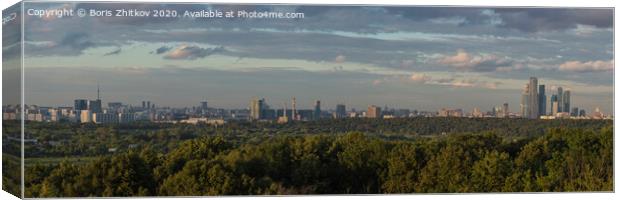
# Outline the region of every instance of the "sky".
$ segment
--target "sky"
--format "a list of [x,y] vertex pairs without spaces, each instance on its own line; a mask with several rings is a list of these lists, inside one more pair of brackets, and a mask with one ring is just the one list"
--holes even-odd
[[[247,108],[252,97],[265,98],[269,105],[278,108],[295,96],[300,108],[311,108],[316,100],[321,100],[323,109],[335,109],[336,104],[346,104],[348,108],[366,109],[370,105],[433,111],[443,108],[460,108],[470,111],[475,107],[486,111],[507,102],[511,111],[518,111],[522,91],[530,76],[538,77],[538,82],[547,86],[547,99],[560,87],[571,90],[571,105],[592,112],[596,106],[610,114],[613,107],[613,9],[448,7],[253,5],[191,4],[27,3],[25,7],[50,10],[63,8],[80,9],[171,9],[179,12],[206,10],[234,11],[245,10],[304,13],[304,19],[180,18],[127,17],[47,17],[25,16],[25,103],[52,106],[71,106],[75,98],[95,99],[98,83],[104,103],[118,101],[135,105],[147,100],[159,106],[183,107],[199,105],[199,101],[208,100],[210,107],[227,108]],[[3,47],[4,52],[12,47]]]

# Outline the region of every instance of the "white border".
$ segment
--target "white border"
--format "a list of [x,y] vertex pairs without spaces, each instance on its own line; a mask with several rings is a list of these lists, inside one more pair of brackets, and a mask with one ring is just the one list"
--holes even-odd
[[[582,7],[611,7],[615,8],[617,3],[612,0],[531,0],[508,1],[496,0],[416,0],[415,2],[404,0],[341,0],[337,1],[321,0],[165,0],[122,0],[126,2],[191,2],[214,3],[277,3],[300,4],[343,4],[394,5],[428,5],[441,6],[445,5],[458,6],[494,6],[498,7],[507,6],[521,6]],[[459,194],[437,195],[420,194],[410,195],[365,195],[349,196],[341,195],[327,196],[323,195],[315,196],[292,196],[284,197],[286,199],[324,199],[331,200],[348,198],[361,199],[406,199],[408,200],[413,198],[420,199],[442,200],[447,199],[483,199],[494,200],[498,198],[507,199],[564,199],[568,200],[597,199],[617,199],[618,195],[614,193],[568,193],[524,194],[494,194]],[[620,90],[617,86],[615,80],[619,72],[614,70],[614,116],[620,116],[620,110],[616,109],[615,105],[620,101],[616,96]],[[19,2],[18,0],[0,0],[0,5],[3,10]],[[230,197],[204,197],[195,199],[248,199],[248,197],[236,196]],[[0,193],[0,199],[16,199],[15,197],[2,190]],[[617,174],[614,178],[614,191],[620,191],[619,177]],[[136,199],[172,199],[179,200],[188,198],[181,198],[159,197],[157,198],[133,198]],[[616,161],[620,158],[618,148],[614,148],[614,160]],[[619,44],[615,39],[618,32],[614,31],[614,61],[615,59],[615,46]],[[282,199],[283,197],[271,196],[267,196],[260,199]],[[617,27],[618,18],[614,11],[614,27]],[[614,133],[617,132],[618,121],[614,121]],[[614,162],[614,172],[618,172],[619,166]],[[617,147],[618,140],[614,138],[614,147]],[[84,1],[98,1],[96,0],[81,0]],[[84,198],[71,198],[74,199],[86,199]],[[0,27],[0,35],[3,33]],[[0,105],[1,103],[1,92],[0,94]],[[0,61],[2,56],[0,53]]]

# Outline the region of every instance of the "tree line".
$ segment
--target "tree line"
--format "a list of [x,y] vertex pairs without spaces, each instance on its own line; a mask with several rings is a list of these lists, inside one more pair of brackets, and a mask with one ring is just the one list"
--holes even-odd
[[[258,137],[270,137],[280,135],[344,134],[351,132],[360,132],[384,138],[390,140],[406,140],[422,137],[431,137],[444,134],[493,132],[504,138],[513,139],[523,139],[541,136],[549,127],[586,128],[597,129],[612,125],[613,120],[543,120],[496,118],[484,118],[416,117],[413,118],[379,119],[360,118],[326,119],[304,122],[300,121],[286,124],[245,122],[237,122],[233,121],[221,126],[181,124],[165,124],[145,122],[138,122],[130,124],[114,125],[81,124],[69,123],[44,123],[30,122],[26,124],[26,138],[38,138],[39,144],[26,144],[25,149],[27,158],[44,157],[87,156],[96,156],[109,154],[108,149],[113,148],[126,151],[130,146],[150,146],[164,153],[168,152],[176,148],[184,141],[208,135],[221,135],[234,136],[234,140],[240,143],[250,142]],[[15,151],[20,148],[5,148],[6,152]]]
[[240,143],[230,139],[226,134],[207,135],[182,142],[178,147],[168,152],[162,152],[149,146],[113,155],[106,155],[86,164],[63,162],[56,165],[33,165],[26,170],[26,197],[149,196],[172,196],[292,194],[361,194],[406,193],[501,192],[613,191],[613,125],[600,128],[548,128],[541,136],[517,140],[508,140],[494,132],[455,133],[437,137],[411,140],[391,140],[355,131],[344,134],[321,134],[305,135],[283,134]]

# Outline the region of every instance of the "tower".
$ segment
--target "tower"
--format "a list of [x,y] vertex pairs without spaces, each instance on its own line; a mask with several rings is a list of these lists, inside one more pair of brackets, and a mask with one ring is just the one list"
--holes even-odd
[[529,84],[530,83],[526,84],[522,92],[520,108],[521,108],[521,116],[525,118],[528,118],[530,114],[529,103],[529,98],[530,100],[529,93]]
[[550,99],[551,110],[551,114],[555,117],[558,112],[559,107],[558,100],[558,96],[556,95],[552,95]]
[[101,99],[100,98],[100,86],[98,82],[97,84],[97,100]]
[[314,113],[314,120],[316,120],[320,119],[321,115],[320,100],[318,100],[315,102]]
[[563,104],[563,89],[562,87],[558,87],[557,90],[557,97],[558,107],[557,112],[561,112],[565,111],[563,109],[564,102]]
[[336,107],[336,118],[344,118],[346,115],[346,106],[343,104],[338,104]]
[[263,114],[264,116],[263,110],[265,99],[263,99],[253,98],[250,104],[250,119],[253,120],[258,120],[263,119]]
[[539,110],[538,103],[539,99],[538,98],[538,82],[536,77],[530,77],[529,86],[529,93],[528,91],[529,97],[529,109],[530,109],[528,117],[532,119],[537,119],[539,116],[538,108]]
[[563,112],[571,112],[570,109],[570,99],[571,91],[569,90],[565,90],[562,98],[563,102],[562,109],[563,107]]
[[538,94],[538,111],[539,115],[546,115],[546,98],[545,85],[539,85]]
[[291,120],[293,120],[293,121],[297,120],[297,116],[296,103],[296,98],[294,97],[292,97],[292,115]]
[[505,118],[509,117],[509,105],[506,101],[503,105],[503,117],[507,117]]
[[100,87],[98,82],[97,85],[97,99],[95,100],[89,101],[88,109],[93,113],[99,113],[103,112],[102,107],[102,102],[100,98]]
[[368,108],[367,115],[366,117],[371,118],[382,118],[382,112],[380,107],[374,105],[370,105]]

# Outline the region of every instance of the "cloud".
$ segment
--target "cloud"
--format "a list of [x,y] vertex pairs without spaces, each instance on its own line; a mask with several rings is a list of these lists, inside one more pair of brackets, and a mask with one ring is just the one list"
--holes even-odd
[[76,32],[72,33],[68,33],[62,38],[58,44],[59,46],[68,47],[69,47],[75,50],[81,51],[88,48],[96,46],[94,42],[90,41],[89,35],[87,33],[79,32]]
[[474,80],[456,80],[447,84],[451,85],[449,86],[456,87],[474,87],[476,85]]
[[464,88],[473,87],[491,89],[497,89],[497,88],[499,84],[500,86],[501,82],[494,82],[482,81],[475,79],[457,79],[452,78],[448,79],[443,79],[432,82],[432,84],[450,86],[456,88]]
[[560,65],[559,68],[560,71],[577,72],[598,72],[611,71],[614,69],[614,65],[613,58],[612,60],[606,61],[600,60],[583,62],[579,61],[568,61]]
[[223,46],[212,48],[202,48],[198,46],[188,45],[182,45],[178,47],[177,48],[170,51],[163,57],[166,59],[177,59],[193,60],[199,58],[203,58],[211,55],[217,53],[225,52],[226,51]]
[[427,85],[442,86],[446,86],[454,88],[475,88],[498,89],[496,88],[503,83],[500,82],[492,82],[484,80],[480,80],[473,78],[465,78],[458,76],[453,76],[449,78],[433,78],[432,76],[421,73],[413,73],[409,76],[403,75],[388,75],[378,79],[373,80],[372,85],[378,85],[386,83],[411,83]]
[[346,61],[346,56],[342,55],[339,55],[335,57],[334,61],[337,63],[342,63]]
[[415,73],[411,75],[409,79],[414,82],[419,83],[425,83],[431,80],[433,78],[430,76],[426,76],[428,75],[417,73]]
[[104,54],[104,56],[116,55],[120,53],[121,51],[120,47],[119,49],[109,52]]
[[161,47],[156,49],[154,53],[159,54],[161,54],[167,52],[172,49],[172,47],[164,46]]
[[400,67],[403,68],[409,68],[414,66],[415,62],[414,60],[408,59],[406,60],[402,60],[400,64]]
[[512,67],[515,63],[511,60],[507,58],[489,54],[485,55],[474,55],[468,52],[463,49],[458,49],[455,55],[447,55],[440,57],[437,61],[437,63],[451,66],[456,68],[456,69],[468,71],[479,71],[483,72],[494,71],[505,71],[507,67]]
[[502,21],[500,27],[511,28],[526,32],[534,32],[560,30],[565,30],[575,28],[579,25],[587,25],[599,28],[610,28],[613,24],[613,9],[576,9],[554,8],[499,8],[494,11],[499,14]]
[[430,8],[426,7],[389,7],[385,9],[391,14],[401,15],[406,18],[415,21],[419,21],[423,20],[435,23],[444,23],[449,22],[460,26],[475,25],[489,25],[501,28],[512,29],[518,30],[524,32],[534,32],[560,30],[565,30],[577,27],[579,25],[585,25],[594,26],[598,28],[608,28],[612,27],[613,21],[613,9],[601,9],[597,8],[593,9],[539,8],[475,8],[443,7]]

